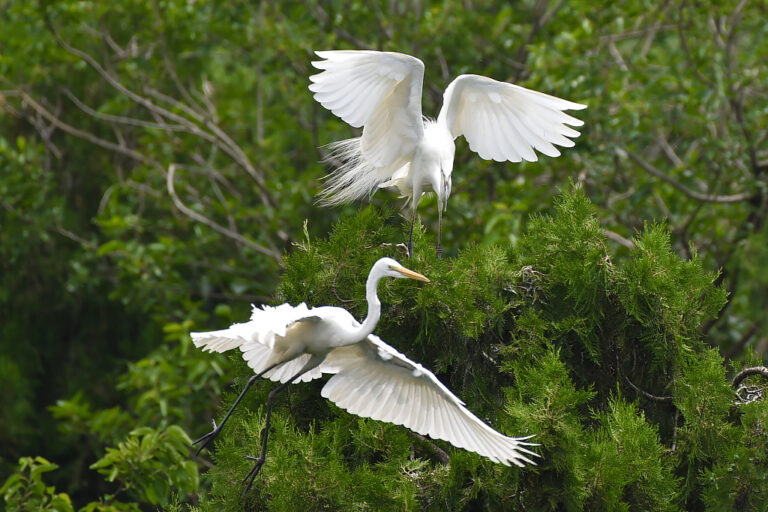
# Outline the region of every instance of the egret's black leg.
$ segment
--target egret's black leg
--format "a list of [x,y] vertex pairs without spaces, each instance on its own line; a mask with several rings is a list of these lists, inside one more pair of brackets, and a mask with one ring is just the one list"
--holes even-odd
[[300,371],[287,381],[271,391],[268,396],[266,422],[263,433],[262,449],[259,457],[246,456],[245,458],[256,462],[242,482],[245,486],[243,493],[243,497],[251,488],[254,481],[265,461],[266,452],[271,419],[272,406],[275,398],[280,392],[306,372],[316,367],[319,362],[311,361]]
[[443,208],[439,201],[438,203],[438,229],[437,252],[437,258],[441,260],[442,254],[442,243],[441,239],[442,227],[442,214]]
[[417,214],[415,210],[412,212],[411,221],[409,234],[408,249],[408,257],[411,258],[413,257],[413,235],[414,225]]
[[215,419],[213,422],[213,430],[191,443],[194,445],[201,444],[194,455],[196,456],[219,435],[224,425],[249,389],[258,379],[266,373],[282,363],[275,363],[258,374],[251,377],[246,384],[220,424],[216,425]]

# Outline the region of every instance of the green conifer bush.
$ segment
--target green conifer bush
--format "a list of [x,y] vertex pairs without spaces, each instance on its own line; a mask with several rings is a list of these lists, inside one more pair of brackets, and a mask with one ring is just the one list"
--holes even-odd
[[[244,455],[258,455],[267,392],[275,386],[265,380],[245,401],[210,454],[216,465],[204,477],[212,487],[199,504],[199,511],[252,509],[299,510],[766,510],[768,472],[766,423],[768,408],[764,399],[742,404],[736,397],[720,355],[702,343],[698,327],[719,312],[727,295],[696,257],[683,260],[672,252],[667,227],[651,223],[634,240],[637,248],[624,258],[614,258],[592,207],[582,192],[576,189],[559,197],[553,215],[532,217],[526,233],[514,247],[472,246],[461,249],[455,258],[435,259],[433,241],[420,229],[415,235],[415,257],[410,261],[396,244],[404,235],[384,220],[393,216],[370,206],[337,224],[327,239],[306,239],[288,257],[275,302],[344,306],[359,318],[365,316],[364,283],[371,264],[381,256],[392,256],[433,280],[427,285],[384,280],[378,290],[384,308],[376,333],[403,353],[427,366],[480,417],[508,436],[535,434],[541,456],[538,466],[519,468],[496,465],[475,454],[415,434],[402,427],[352,416],[319,396],[324,380],[290,386],[275,409],[267,461],[250,494],[241,499],[240,481],[251,465]],[[237,389],[252,373],[235,354],[238,380],[223,404],[231,403]]]

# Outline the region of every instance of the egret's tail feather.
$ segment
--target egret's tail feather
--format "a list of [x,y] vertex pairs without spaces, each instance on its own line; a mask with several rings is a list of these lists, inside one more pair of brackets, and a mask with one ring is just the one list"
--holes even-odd
[[325,206],[334,206],[366,198],[373,194],[377,189],[379,184],[387,179],[386,175],[382,176],[381,170],[370,163],[363,157],[361,145],[361,138],[353,138],[328,144],[329,153],[324,162],[334,166],[335,170],[325,177],[327,181],[324,189],[319,195],[318,204]]

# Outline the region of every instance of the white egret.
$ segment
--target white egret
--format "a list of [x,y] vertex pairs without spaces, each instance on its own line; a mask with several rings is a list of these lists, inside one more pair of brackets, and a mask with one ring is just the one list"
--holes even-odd
[[353,127],[363,127],[362,137],[331,143],[328,161],[336,166],[321,194],[321,204],[335,205],[361,199],[384,187],[395,187],[411,206],[411,224],[408,246],[411,255],[413,228],[418,203],[423,193],[433,191],[438,195],[438,232],[437,255],[441,255],[442,213],[446,208],[451,189],[451,176],[455,150],[454,139],[463,134],[471,149],[485,159],[516,162],[537,160],[536,150],[552,158],[561,155],[555,146],[572,147],[575,143],[567,137],[577,137],[580,133],[566,125],[580,126],[584,123],[562,111],[583,109],[587,106],[489,78],[470,74],[458,76],[445,90],[442,107],[436,121],[422,116],[421,101],[424,64],[417,58],[399,53],[371,51],[337,51],[316,51],[322,60],[311,64],[323,71],[310,77],[310,89],[317,101]]
[[496,462],[521,466],[525,463],[535,464],[527,456],[539,456],[524,447],[536,445],[523,441],[531,437],[513,438],[500,434],[481,421],[427,369],[397,351],[372,333],[380,317],[381,305],[377,295],[377,285],[383,277],[408,278],[429,282],[426,277],[403,267],[392,258],[382,258],[374,264],[367,279],[366,292],[369,313],[361,324],[346,310],[336,307],[307,308],[303,303],[296,307],[286,304],[275,307],[254,308],[250,322],[233,325],[224,330],[191,334],[195,346],[217,353],[238,348],[254,373],[219,425],[214,424],[213,430],[193,443],[201,445],[197,454],[219,434],[223,426],[252,384],[261,376],[282,383],[269,393],[261,454],[256,458],[248,457],[256,463],[243,481],[250,488],[265,459],[272,407],[276,395],[291,383],[309,381],[320,377],[325,373],[333,375],[322,389],[321,395],[353,414],[406,426],[420,434],[447,441],[456,446],[476,452]]

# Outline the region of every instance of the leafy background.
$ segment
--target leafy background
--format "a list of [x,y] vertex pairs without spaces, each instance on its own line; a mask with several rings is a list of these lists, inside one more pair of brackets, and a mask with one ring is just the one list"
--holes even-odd
[[[276,509],[315,509],[760,510],[766,500],[766,412],[761,378],[746,379],[738,399],[729,380],[743,368],[765,363],[768,343],[765,309],[767,121],[765,2],[622,1],[600,6],[584,1],[460,2],[378,2],[42,1],[34,3],[10,0],[0,5],[0,407],[0,481],[8,510]],[[371,261],[384,254],[403,259],[404,227],[392,195],[378,193],[369,205],[320,210],[312,202],[321,185],[323,144],[353,135],[353,131],[314,102],[307,88],[313,49],[368,48],[412,53],[425,61],[424,113],[437,115],[445,86],[461,72],[483,74],[588,104],[582,136],[560,158],[520,164],[483,162],[459,139],[441,262],[434,257],[435,199],[425,199],[413,267],[433,278],[433,286],[381,285],[386,317],[376,332],[400,350],[434,370],[476,413],[507,434],[537,433],[543,459],[538,469],[511,470],[387,424],[358,419],[319,399],[319,383],[296,386],[280,402],[268,462],[253,494],[242,501],[238,487],[258,438],[268,383],[259,386],[213,452],[193,461],[188,445],[229,402],[249,372],[238,358],[202,354],[191,345],[188,331],[216,329],[247,317],[250,303],[300,302],[342,305],[363,316],[362,286]]]

